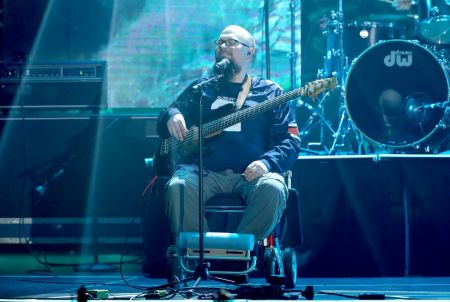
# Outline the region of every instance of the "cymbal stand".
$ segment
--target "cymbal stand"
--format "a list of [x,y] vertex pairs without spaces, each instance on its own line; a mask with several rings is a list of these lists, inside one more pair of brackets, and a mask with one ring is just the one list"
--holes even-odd
[[343,106],[343,100],[344,96],[342,91],[341,96],[341,100],[339,109],[340,113],[340,117],[338,127],[336,131],[333,136],[334,136],[334,139],[331,147],[329,151],[329,154],[335,154],[338,147],[341,148],[345,146],[345,141],[348,131],[348,121],[349,123],[347,112],[346,114],[345,106]]
[[[334,138],[329,154],[335,154],[338,150],[344,148],[349,142],[349,137],[348,137],[350,130],[356,131],[352,125],[346,110],[344,101],[345,97],[345,92],[344,90],[346,78],[346,68],[348,64],[348,60],[345,55],[344,44],[344,21],[343,4],[343,0],[339,0],[339,10],[337,14],[338,25],[339,43],[339,48],[338,52],[339,56],[339,61],[337,75],[340,81],[340,91],[339,114],[339,123],[336,131],[334,134]],[[349,149],[348,151],[353,151],[351,146],[347,146]],[[360,139],[358,135],[356,135],[357,139]]]
[[[314,146],[316,147],[321,146],[327,154],[334,154],[337,148],[343,147],[346,135],[347,116],[344,104],[344,91],[343,86],[345,82],[345,69],[347,61],[344,51],[344,25],[343,2],[339,0],[339,8],[338,12],[332,11],[326,27],[332,30],[326,32],[327,36],[326,55],[324,59],[325,66],[323,70],[319,70],[318,77],[327,77],[331,75],[337,78],[340,85],[336,88],[338,94],[338,124],[336,132],[331,124],[325,117],[324,106],[331,96],[329,91],[324,95],[316,108],[320,110],[314,110],[307,121],[304,128],[306,132],[303,133],[308,135],[308,128],[317,125],[312,123],[319,117],[320,129],[320,140],[316,143],[309,143],[307,147]],[[325,132],[330,130],[332,135],[332,143],[325,138]],[[337,35],[337,44],[335,39],[334,39]],[[333,120],[336,118],[333,115]]]

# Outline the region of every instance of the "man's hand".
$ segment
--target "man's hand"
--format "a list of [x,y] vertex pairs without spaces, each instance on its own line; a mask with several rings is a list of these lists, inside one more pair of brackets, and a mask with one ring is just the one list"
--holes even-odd
[[171,135],[181,141],[184,139],[187,133],[187,129],[184,117],[181,113],[177,113],[168,120],[167,125],[168,130]]
[[393,0],[392,2],[392,6],[397,10],[401,11],[405,10],[409,10],[410,9],[412,4],[412,0]]
[[269,172],[268,169],[265,164],[261,161],[257,160],[257,161],[252,162],[246,169],[243,174],[246,180],[250,182],[251,181]]

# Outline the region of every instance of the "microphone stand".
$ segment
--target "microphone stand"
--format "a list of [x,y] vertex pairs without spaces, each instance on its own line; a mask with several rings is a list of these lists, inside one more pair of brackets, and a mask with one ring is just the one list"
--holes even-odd
[[[296,87],[296,69],[297,55],[296,48],[295,25],[295,8],[296,8],[295,4],[296,0],[291,0],[290,3],[290,12],[291,22],[290,26],[291,34],[290,40],[291,44],[291,52],[288,54],[290,62],[290,87],[293,91]],[[296,104],[295,100],[290,102],[290,107],[295,119],[296,113]]]
[[293,90],[296,88],[296,68],[297,56],[296,47],[295,26],[295,10],[296,6],[295,4],[296,0],[291,0],[290,3],[290,16],[291,18],[290,23],[291,21],[290,27],[291,35],[290,39],[291,45],[291,51],[288,55],[290,62],[290,89]]
[[198,161],[199,177],[198,181],[199,193],[198,199],[199,205],[199,263],[198,263],[193,276],[184,279],[179,281],[183,283],[191,280],[195,280],[193,287],[197,286],[200,281],[202,280],[206,281],[210,279],[227,283],[234,284],[236,282],[229,280],[209,275],[209,263],[204,261],[204,227],[203,223],[204,215],[203,192],[203,107],[202,88],[211,82],[220,80],[224,77],[223,70],[222,73],[207,80],[201,82],[193,86],[194,96],[199,102],[198,142],[199,163]]
[[209,276],[208,265],[204,260],[204,231],[203,220],[204,215],[203,192],[203,105],[202,88],[210,82],[217,80],[223,77],[223,74],[202,82],[198,84],[193,87],[194,91],[194,95],[199,101],[198,107],[199,111],[198,124],[198,152],[199,160],[198,164],[199,174],[198,184],[199,192],[198,198],[199,208],[199,262],[195,270],[194,275],[194,279],[196,279],[194,286],[201,280],[209,280]]

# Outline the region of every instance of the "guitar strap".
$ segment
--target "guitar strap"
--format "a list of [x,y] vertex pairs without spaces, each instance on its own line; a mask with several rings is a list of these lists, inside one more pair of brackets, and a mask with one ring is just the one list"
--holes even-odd
[[242,106],[249,92],[252,80],[250,76],[246,76],[246,79],[242,86],[242,88],[240,92],[237,97],[235,107],[236,105],[236,110],[239,110]]

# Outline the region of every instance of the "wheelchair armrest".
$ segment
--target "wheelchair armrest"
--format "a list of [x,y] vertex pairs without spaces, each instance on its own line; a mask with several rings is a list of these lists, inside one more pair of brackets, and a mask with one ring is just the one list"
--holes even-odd
[[285,180],[286,184],[289,190],[290,189],[291,189],[292,172],[291,170],[290,170],[287,171],[282,174]]
[[297,190],[293,189],[289,189],[289,195],[288,199],[286,203],[286,208],[280,221],[279,226],[279,232],[280,242],[282,246],[287,247],[295,247],[301,245],[303,241],[303,234],[301,212],[299,196]]

